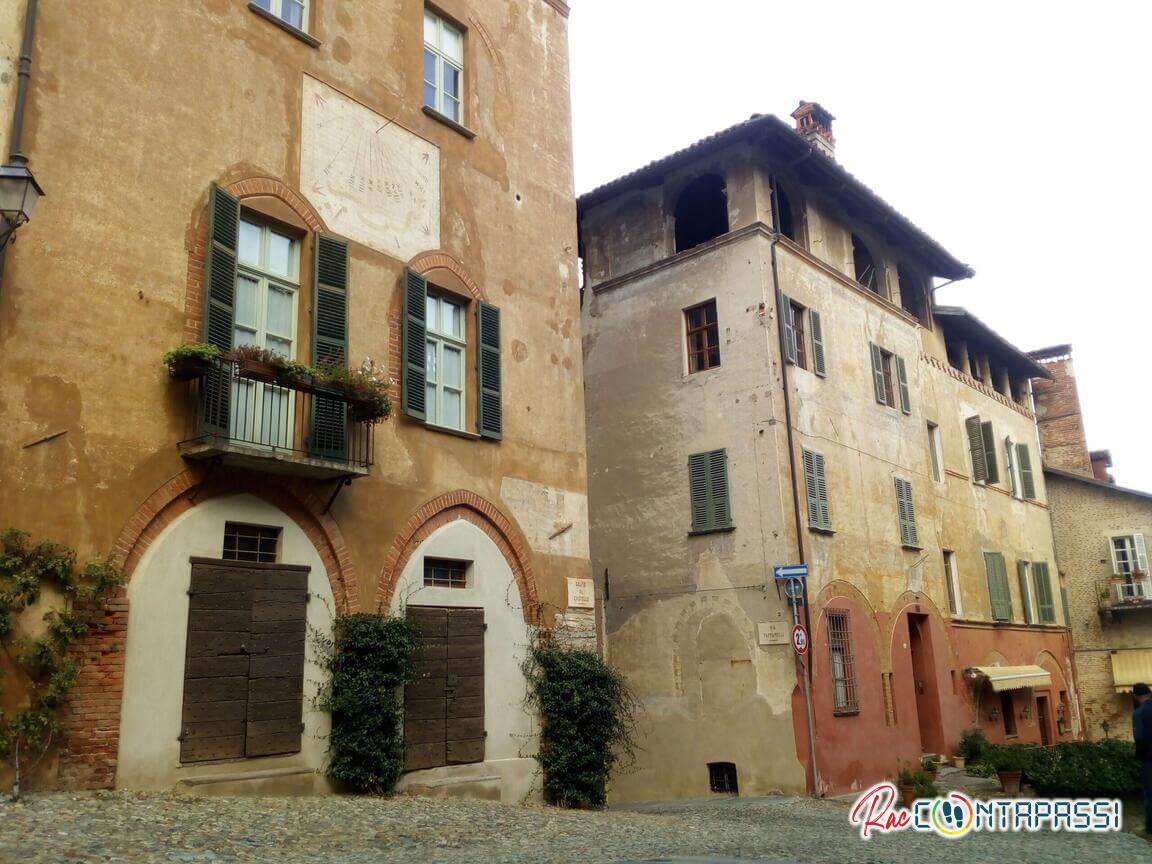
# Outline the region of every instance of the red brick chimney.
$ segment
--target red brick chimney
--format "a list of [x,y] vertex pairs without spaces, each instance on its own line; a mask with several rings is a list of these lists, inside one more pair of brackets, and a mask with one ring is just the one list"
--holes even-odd
[[1052,380],[1033,379],[1033,388],[1038,428],[1044,465],[1053,468],[1090,477],[1094,476],[1093,462],[1089,454],[1072,361],[1072,349],[1070,345],[1060,345],[1028,353],[1031,358],[1044,366],[1052,374]]
[[1108,470],[1113,465],[1110,450],[1099,450],[1090,452],[1090,458],[1093,475],[1098,480],[1109,483],[1115,483],[1115,479]]
[[791,115],[796,120],[796,131],[800,134],[811,144],[827,156],[834,157],[835,141],[832,131],[832,122],[835,118],[819,104],[812,102],[801,101]]

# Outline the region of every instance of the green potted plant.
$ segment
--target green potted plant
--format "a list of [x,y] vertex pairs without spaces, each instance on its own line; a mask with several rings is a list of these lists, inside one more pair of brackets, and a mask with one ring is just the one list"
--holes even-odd
[[906,808],[911,808],[918,796],[918,791],[932,785],[930,780],[923,770],[914,770],[909,762],[905,762],[898,772],[897,779],[897,785],[900,791],[901,800]]
[[924,774],[933,782],[937,779],[938,764],[934,755],[924,755],[921,760],[921,767]]
[[325,366],[320,370],[323,381],[339,390],[348,402],[350,415],[354,421],[374,423],[389,418],[392,408],[389,392],[392,383],[386,372],[375,364],[370,358],[366,358],[358,369],[352,370],[336,365]]
[[276,383],[295,390],[307,392],[315,392],[317,380],[319,373],[309,365],[292,360],[285,360],[276,367],[277,375]]
[[987,748],[985,759],[995,770],[1005,794],[1013,797],[1019,795],[1022,774],[1027,755],[1026,748],[1015,745],[1000,745]]
[[958,756],[953,760],[957,767],[964,767],[965,762],[977,762],[982,758],[984,750],[988,747],[987,737],[979,727],[974,727],[963,731],[958,746]]
[[287,360],[277,353],[261,347],[252,345],[241,345],[229,351],[229,358],[236,362],[239,377],[266,383],[274,383]]
[[204,377],[213,367],[220,353],[217,346],[206,343],[185,343],[165,353],[163,359],[171,377],[176,380],[192,380]]

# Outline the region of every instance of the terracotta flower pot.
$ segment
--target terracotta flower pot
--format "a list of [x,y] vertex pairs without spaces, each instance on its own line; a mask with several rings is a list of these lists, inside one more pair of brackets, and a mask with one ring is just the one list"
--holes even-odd
[[958,769],[964,769],[966,762],[966,758],[962,756],[952,756],[952,765]]
[[1020,794],[1022,772],[1018,771],[999,771],[998,774],[1004,793],[1009,796],[1016,796]]
[[902,802],[905,807],[910,809],[915,801],[916,800],[915,787],[914,785],[901,785],[899,788]]

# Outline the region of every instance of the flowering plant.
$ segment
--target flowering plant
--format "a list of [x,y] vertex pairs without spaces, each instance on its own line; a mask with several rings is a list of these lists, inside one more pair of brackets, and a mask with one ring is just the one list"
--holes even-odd
[[376,422],[390,417],[392,406],[389,391],[394,383],[385,370],[376,364],[370,357],[366,357],[358,369],[351,370],[341,365],[327,365],[321,368],[321,376],[326,383],[343,391],[353,404],[353,410],[358,419]]

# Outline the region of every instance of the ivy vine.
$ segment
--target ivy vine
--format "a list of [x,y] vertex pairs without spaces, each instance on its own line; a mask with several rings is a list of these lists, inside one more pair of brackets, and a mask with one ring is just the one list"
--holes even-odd
[[546,632],[541,632],[534,639],[522,667],[529,685],[527,704],[539,713],[541,724],[540,744],[536,758],[542,769],[544,798],[547,803],[563,807],[587,809],[605,806],[608,781],[613,770],[621,761],[634,758],[637,702],[620,672],[595,653],[563,644]]
[[[20,680],[16,685],[23,697],[18,709],[8,712],[0,711],[0,758],[8,759],[14,767],[13,798],[19,798],[23,760],[43,757],[63,727],[62,711],[80,670],[80,660],[71,652],[74,645],[89,633],[100,611],[102,602],[122,581],[121,573],[108,562],[94,561],[78,568],[76,552],[66,546],[47,540],[32,544],[28,533],[14,529],[0,530],[0,646]],[[20,620],[22,613],[39,601],[45,589],[60,593],[63,601],[42,616],[43,628],[30,628]],[[26,633],[32,629],[39,635]]]
[[332,713],[327,775],[357,792],[390,793],[403,773],[405,756],[403,713],[403,686],[413,678],[414,631],[410,622],[403,618],[358,613],[337,616],[331,637],[317,636],[321,664],[330,672],[330,683],[318,702],[322,709]]

